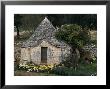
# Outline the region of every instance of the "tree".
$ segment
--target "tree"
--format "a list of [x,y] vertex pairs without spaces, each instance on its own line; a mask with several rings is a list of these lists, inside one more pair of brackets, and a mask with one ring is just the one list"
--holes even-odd
[[97,15],[95,14],[89,14],[85,15],[82,19],[82,23],[81,24],[84,28],[86,26],[90,29],[96,30],[97,28]]
[[68,24],[70,25],[64,24],[66,25],[61,26],[61,28],[57,31],[55,35],[58,40],[62,40],[63,41],[71,46],[71,61],[73,65],[74,69],[76,67],[78,58],[77,55],[77,50],[79,50],[85,45],[89,43],[90,43],[90,38],[89,31],[86,29],[81,29],[83,28],[79,25],[75,24]]
[[77,24],[82,26],[82,28],[88,27],[88,28],[96,30],[97,28],[97,15],[95,14],[47,14],[48,18],[52,23],[54,26],[58,26],[59,27],[64,24]]
[[25,31],[35,31],[35,30],[40,23],[45,17],[47,15],[43,14],[22,14],[23,18],[22,19],[22,24],[21,29]]
[[36,28],[45,17],[45,16],[52,22],[53,26],[57,27],[61,27],[61,25],[68,24],[77,24],[82,26],[82,28],[87,27],[90,29],[92,29],[96,30],[97,28],[97,15],[95,14],[15,14],[14,17],[14,24],[17,29],[17,33],[19,37],[19,30],[26,31],[34,31]]
[[14,25],[17,31],[17,36],[19,39],[20,34],[19,36],[19,27],[20,27],[22,23],[21,18],[23,17],[19,14],[15,14],[14,17]]

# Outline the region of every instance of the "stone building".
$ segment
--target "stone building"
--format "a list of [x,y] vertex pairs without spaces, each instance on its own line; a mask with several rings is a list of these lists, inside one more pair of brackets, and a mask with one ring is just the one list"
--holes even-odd
[[29,39],[25,42],[23,42],[23,44],[21,48],[21,57],[20,64],[24,65],[25,64],[31,62],[33,62],[35,64],[58,64],[63,60],[64,60],[66,56],[67,58],[70,53],[70,48],[71,50],[70,46],[63,42],[56,39],[55,36],[55,32],[57,31],[50,21],[45,17],[45,18],[39,25],[36,29],[35,31]]

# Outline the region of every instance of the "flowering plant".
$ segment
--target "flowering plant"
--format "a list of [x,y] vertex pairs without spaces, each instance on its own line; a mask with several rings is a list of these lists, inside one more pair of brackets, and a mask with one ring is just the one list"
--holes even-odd
[[49,71],[53,69],[54,66],[55,68],[55,65],[36,65],[32,64],[28,65],[29,64],[23,65],[20,64],[19,67],[19,69],[26,70],[28,72],[48,72],[49,74]]

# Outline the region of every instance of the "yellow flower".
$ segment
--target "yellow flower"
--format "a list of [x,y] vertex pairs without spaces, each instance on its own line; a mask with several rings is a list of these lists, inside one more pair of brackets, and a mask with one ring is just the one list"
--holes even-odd
[[64,64],[61,65],[64,66]]
[[33,68],[34,72],[37,68],[35,67]]

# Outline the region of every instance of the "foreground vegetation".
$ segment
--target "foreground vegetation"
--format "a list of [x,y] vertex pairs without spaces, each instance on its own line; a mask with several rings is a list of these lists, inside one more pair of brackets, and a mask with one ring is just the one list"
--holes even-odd
[[73,67],[67,67],[63,64],[62,63],[58,65],[33,65],[35,64],[20,65],[15,67],[15,76],[63,76],[61,75],[66,76],[95,76],[97,75],[96,70],[97,72],[97,67],[96,62],[94,62],[90,64],[86,64],[82,63],[77,66],[75,70]]

